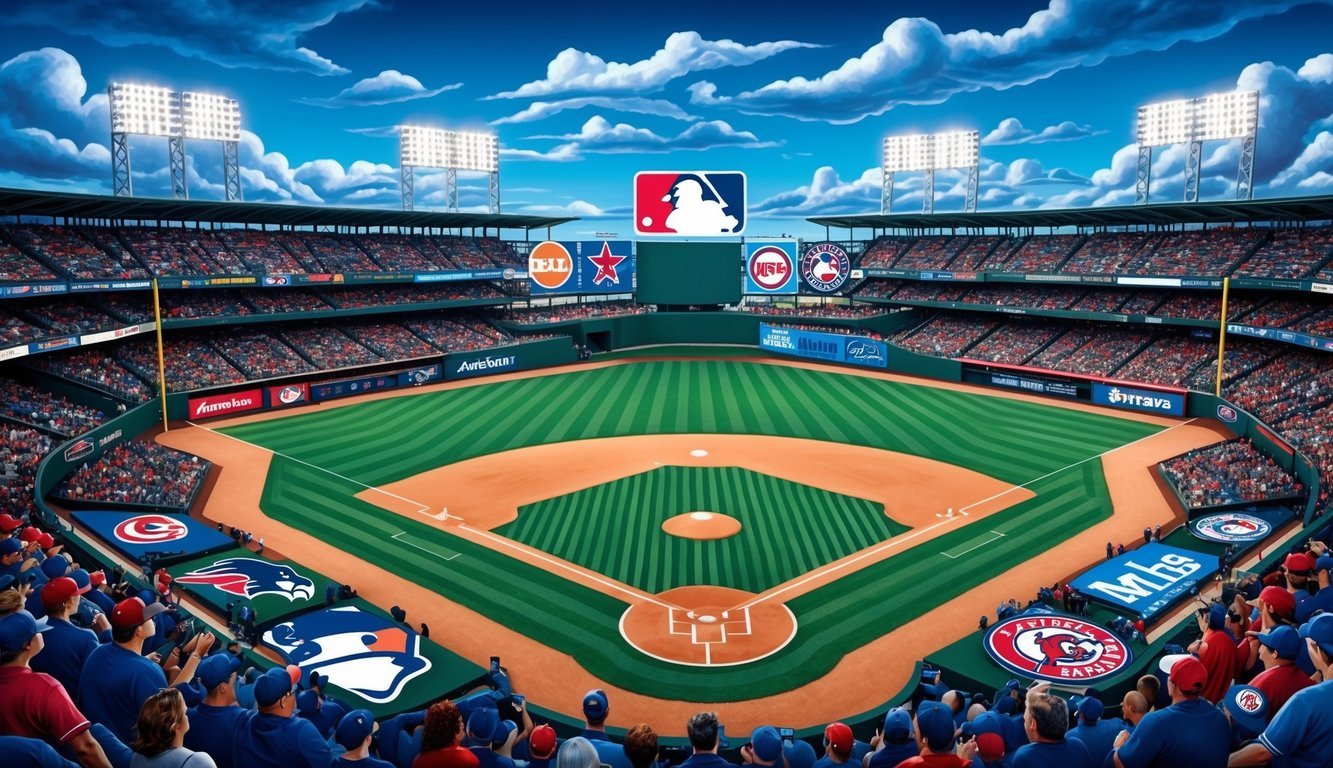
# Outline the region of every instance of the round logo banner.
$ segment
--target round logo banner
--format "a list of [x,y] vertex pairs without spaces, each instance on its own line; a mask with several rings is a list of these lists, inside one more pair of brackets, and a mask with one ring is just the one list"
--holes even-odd
[[819,242],[806,249],[801,259],[801,276],[808,287],[817,293],[835,293],[847,282],[850,273],[850,256],[838,245],[831,242]]
[[1226,543],[1246,543],[1259,541],[1267,537],[1274,530],[1269,522],[1256,516],[1242,513],[1227,512],[1203,516],[1190,521],[1189,526],[1190,532],[1198,538],[1210,541]]
[[1112,677],[1129,668],[1133,660],[1132,652],[1125,640],[1099,625],[1077,618],[1058,614],[1041,614],[1013,617],[993,625],[983,637],[984,650],[998,665],[1015,674],[1058,683],[1088,683]]

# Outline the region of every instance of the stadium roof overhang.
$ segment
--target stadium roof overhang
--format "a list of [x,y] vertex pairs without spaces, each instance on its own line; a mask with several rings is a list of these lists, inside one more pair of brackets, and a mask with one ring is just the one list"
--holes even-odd
[[455,213],[257,203],[183,200],[152,198],[120,197],[0,188],[0,216],[46,217],[70,220],[193,222],[226,224],[275,225],[282,227],[381,227],[459,229],[542,229],[577,220],[573,217],[550,217],[503,214]]
[[1047,227],[1069,227],[1086,228],[1199,224],[1236,224],[1262,222],[1291,222],[1333,220],[1333,196],[1199,203],[1179,203],[1050,210],[1017,210],[1011,211],[911,213],[882,215],[876,214],[812,217],[810,223],[831,228],[887,230],[1013,229]]

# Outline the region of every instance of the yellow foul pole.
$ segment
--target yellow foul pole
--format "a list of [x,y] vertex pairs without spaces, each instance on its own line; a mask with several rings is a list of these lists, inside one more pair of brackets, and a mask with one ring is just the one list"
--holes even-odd
[[1221,398],[1224,370],[1224,363],[1229,293],[1229,277],[1224,277],[1219,332],[1218,360],[1215,387],[1215,395]]
[[153,292],[154,316],[156,335],[160,398],[162,410],[163,427],[164,431],[169,431],[167,403],[167,390],[165,380],[165,371],[162,320],[160,306],[158,280],[154,278],[152,284]]

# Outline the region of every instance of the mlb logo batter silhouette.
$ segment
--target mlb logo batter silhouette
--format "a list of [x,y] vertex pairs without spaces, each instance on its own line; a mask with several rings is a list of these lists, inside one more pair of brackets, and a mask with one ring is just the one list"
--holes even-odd
[[744,231],[746,219],[746,178],[743,172],[641,172],[636,174],[634,184],[634,214],[636,233],[643,235],[717,236],[739,235]]

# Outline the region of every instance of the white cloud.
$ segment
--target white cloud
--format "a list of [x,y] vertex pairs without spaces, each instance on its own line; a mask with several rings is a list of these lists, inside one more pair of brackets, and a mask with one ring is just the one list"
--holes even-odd
[[1300,0],[1156,0],[1148,5],[1139,0],[1101,0],[1097,2],[1051,1],[1048,9],[1036,12],[1023,25],[998,34],[973,30],[946,35],[934,22],[923,18],[900,18],[886,27],[880,41],[834,70],[815,78],[795,77],[731,96],[722,96],[715,85],[706,81],[691,85],[691,103],[734,108],[748,114],[787,116],[801,120],[849,123],[886,112],[899,104],[940,104],[956,94],[986,89],[997,90],[1028,84],[1070,68],[1095,66],[1110,57],[1166,49],[1179,42],[1209,40],[1225,33],[1244,20],[1285,12]]
[[564,111],[592,107],[603,109],[652,115],[687,121],[699,119],[689,114],[676,105],[666,100],[635,97],[580,97],[549,102],[537,101],[517,113],[491,121],[491,125],[498,125],[539,121]]
[[1011,117],[1001,120],[997,127],[981,138],[981,144],[985,146],[1031,144],[1071,141],[1104,134],[1105,130],[1095,130],[1090,126],[1077,124],[1072,121],[1063,121],[1036,131],[1025,128],[1019,119]]
[[446,91],[455,90],[462,87],[462,82],[431,89],[426,88],[418,79],[395,70],[385,70],[373,77],[363,79],[332,97],[324,98],[303,98],[297,100],[302,103],[329,108],[340,108],[348,106],[367,106],[391,104],[433,97]]
[[706,41],[696,32],[675,32],[666,39],[663,47],[648,58],[631,63],[609,62],[594,54],[568,47],[548,63],[546,79],[529,82],[512,91],[501,92],[490,98],[526,98],[578,91],[593,93],[627,92],[645,92],[659,89],[670,81],[693,72],[748,65],[792,49],[821,47],[816,45],[787,40],[746,45],[729,40]]
[[673,137],[664,137],[648,129],[640,128],[624,123],[612,123],[598,114],[586,120],[578,133],[529,136],[529,140],[553,140],[564,142],[545,152],[528,149],[501,148],[501,157],[520,160],[539,160],[563,162],[580,159],[587,154],[626,154],[663,153],[677,151],[702,151],[723,147],[751,149],[777,147],[779,142],[761,141],[751,132],[739,131],[722,121],[708,121],[695,123]]

